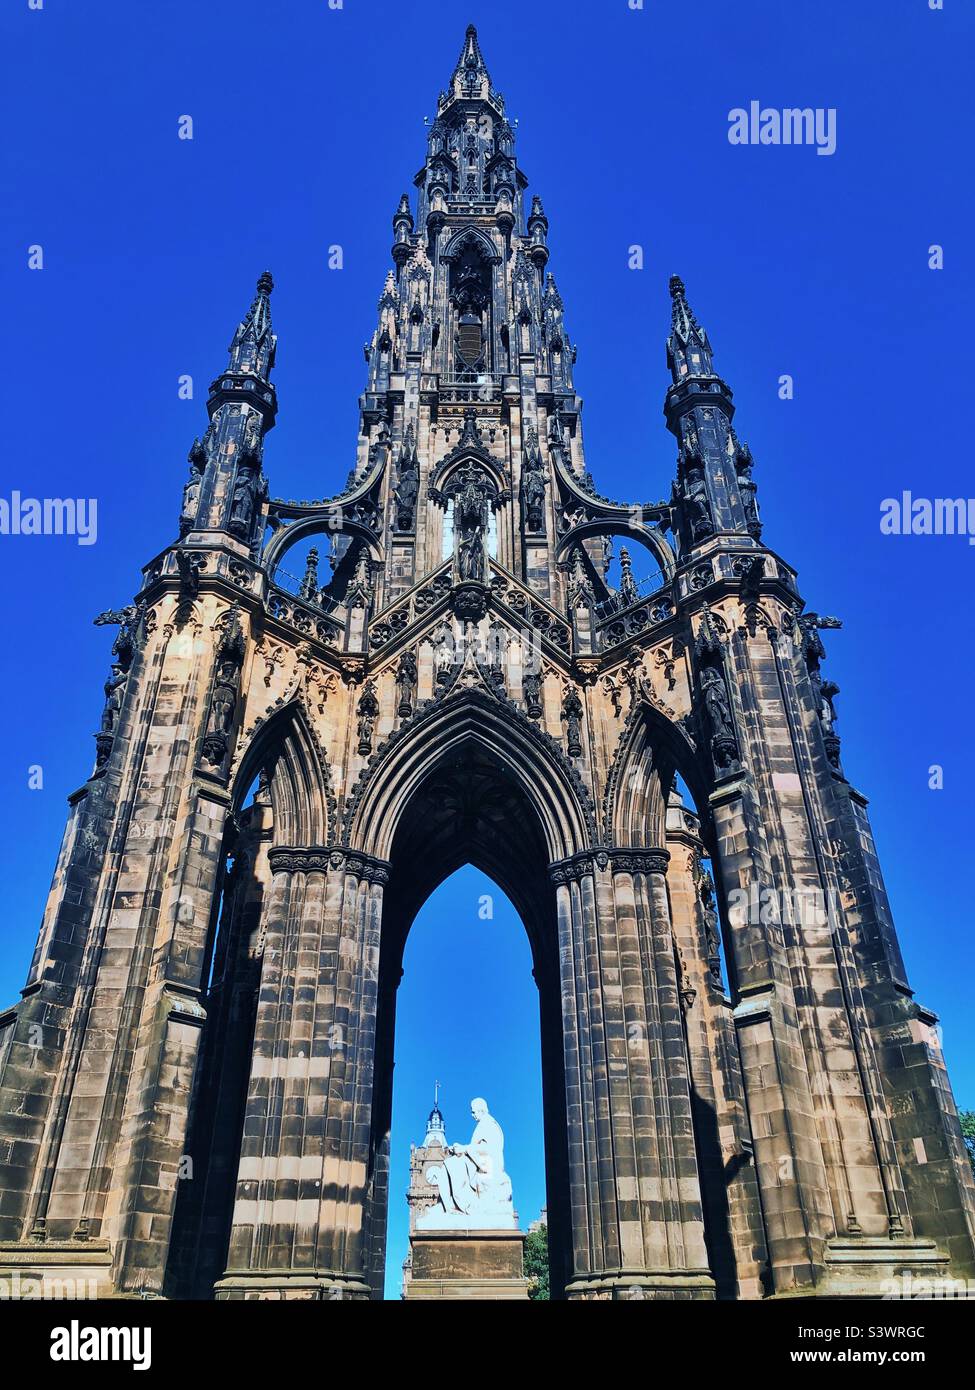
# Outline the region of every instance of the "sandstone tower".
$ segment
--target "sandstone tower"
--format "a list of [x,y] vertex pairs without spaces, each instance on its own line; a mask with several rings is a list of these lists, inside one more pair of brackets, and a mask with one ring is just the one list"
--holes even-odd
[[[445,877],[469,861],[490,875],[515,903],[530,938],[539,997],[552,1287],[572,1298],[760,1298],[776,1294],[879,1293],[897,1272],[973,1274],[973,1186],[932,1018],[910,994],[862,797],[844,771],[821,632],[836,624],[807,610],[793,570],[763,539],[752,456],[734,428],[732,398],[679,280],[673,279],[665,418],[678,454],[671,496],[655,504],[606,499],[588,472],[565,305],[548,267],[548,218],[516,161],[513,132],[471,28],[429,131],[425,163],[393,215],[392,261],[369,345],[356,460],[338,497],[290,502],[269,494],[266,442],[276,414],[270,275],[263,275],[208,398],[208,428],[191,449],[178,526],[146,568],[132,606],[102,617],[118,626],[92,774],[74,797],[23,999],[0,1017],[0,1266],[97,1278],[103,1290],[186,1296],[358,1299],[382,1296],[396,992],[406,936],[418,908]],[[782,911],[798,899],[827,905],[824,914]]]

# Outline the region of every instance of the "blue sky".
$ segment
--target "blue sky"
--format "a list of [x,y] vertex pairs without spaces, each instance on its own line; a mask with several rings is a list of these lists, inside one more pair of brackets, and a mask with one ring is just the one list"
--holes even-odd
[[[6,0],[0,40],[13,57],[0,98],[5,137],[0,182],[6,401],[3,494],[97,497],[99,542],[84,548],[65,538],[0,537],[6,610],[0,865],[5,891],[0,1002],[12,1001],[23,983],[64,820],[65,796],[89,774],[112,634],[90,618],[131,598],[141,565],[174,537],[188,446],[205,425],[204,394],[262,269],[274,271],[280,416],[265,455],[274,494],[319,497],[339,490],[353,459],[366,340],[389,258],[391,214],[424,155],[424,127],[472,20],[518,129],[518,156],[549,216],[552,257],[578,359],[589,464],[601,492],[649,500],[668,494],[676,449],[662,422],[669,274],[680,272],[736,399],[738,432],[752,447],[767,542],[797,566],[809,607],[844,619],[844,631],[825,634],[848,775],[867,795],[911,980],[921,1001],[939,1012],[958,1101],[975,1108],[975,1075],[968,1022],[973,955],[969,904],[972,670],[970,602],[975,551],[963,538],[881,536],[880,503],[888,495],[967,496],[973,492],[967,399],[973,372],[970,62],[975,13],[958,0],[933,13],[925,0],[711,0],[589,4],[375,0],[331,10],[324,1],[172,0],[167,4]],[[444,939],[463,957],[476,1004],[519,1026],[525,1049],[536,1045],[525,944],[503,914],[494,922],[498,988],[479,994],[477,883],[469,870],[432,899],[410,942],[397,1054],[396,1145],[421,1136],[432,1076],[412,1018],[438,998],[447,1021],[463,975],[444,974]],[[836,108],[837,150],[731,146],[728,112],[755,99],[764,105]],[[516,1200],[527,1218],[538,1199],[540,1156],[529,1099],[538,1079],[528,1066],[510,1105]],[[465,1128],[467,1091],[491,1093],[481,1038],[460,1047],[449,1033],[448,1124]],[[27,246],[44,246],[44,270],[27,270]],[[327,270],[328,246],[344,246],[344,270]],[[944,270],[927,269],[930,244],[945,246]],[[795,400],[777,398],[781,374],[795,377]],[[196,399],[178,399],[177,379],[192,374]],[[644,270],[627,269],[630,245],[644,247]],[[194,117],[194,140],[176,139],[183,114]],[[944,767],[944,790],[928,789],[930,765]],[[27,788],[32,765],[43,767],[43,790]]]

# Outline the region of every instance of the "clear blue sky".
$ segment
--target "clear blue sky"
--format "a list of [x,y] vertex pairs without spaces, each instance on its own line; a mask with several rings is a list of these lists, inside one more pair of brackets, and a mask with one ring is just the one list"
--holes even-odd
[[[84,549],[63,538],[0,538],[6,610],[0,865],[5,890],[0,1001],[12,1001],[22,985],[63,824],[66,796],[89,772],[113,632],[90,627],[93,614],[132,597],[140,565],[174,537],[188,446],[205,424],[204,394],[262,269],[274,272],[280,415],[265,456],[274,494],[318,497],[338,490],[353,460],[363,353],[389,257],[391,214],[424,156],[423,122],[454,65],[467,22],[477,22],[491,74],[518,120],[518,156],[549,214],[552,258],[579,358],[589,464],[602,492],[639,501],[668,493],[676,450],[662,423],[669,274],[679,272],[736,396],[738,433],[752,445],[768,543],[796,565],[809,607],[844,618],[844,632],[826,635],[848,775],[867,795],[911,979],[920,999],[942,1015],[946,1053],[960,1102],[975,1106],[969,1015],[973,962],[969,830],[973,776],[971,595],[975,550],[959,538],[881,537],[880,500],[905,488],[925,497],[971,495],[972,268],[971,59],[975,12],[960,0],[932,13],[926,0],[711,0],[596,3],[350,0],[337,12],[324,2],[46,0],[40,13],[6,0],[0,22],[8,69],[0,96],[5,433],[3,494],[98,497],[99,543]],[[472,908],[484,882],[468,871],[432,899],[409,945],[397,1054],[396,1146],[419,1137],[436,1069],[451,1131],[465,1128],[468,1093],[493,1093],[481,1036],[459,1042],[450,1029],[462,980],[481,989],[485,935]],[[754,99],[767,106],[836,107],[838,151],[730,146],[727,112]],[[519,1056],[537,1049],[526,947],[503,912],[494,922],[498,991],[475,996],[508,1047],[517,1016]],[[530,1218],[540,1197],[536,1059],[507,1100],[518,1206]],[[441,1060],[422,1049],[417,1022],[431,1006],[445,1022]],[[44,245],[44,271],[27,271],[27,246]],[[927,269],[929,244],[945,245],[945,270]],[[776,398],[780,374],[795,376],[795,400]],[[328,245],[344,246],[345,269],[326,269]],[[177,399],[181,373],[193,374],[196,400]],[[627,247],[644,246],[645,270],[627,269]],[[178,118],[193,116],[194,141],[177,140]],[[944,766],[944,790],[928,790],[928,767]],[[44,790],[28,790],[28,766],[43,766]]]

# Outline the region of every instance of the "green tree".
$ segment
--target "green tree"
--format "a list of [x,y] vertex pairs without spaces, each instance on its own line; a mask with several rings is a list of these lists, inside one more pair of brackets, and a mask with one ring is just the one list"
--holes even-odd
[[550,1300],[548,1241],[547,1226],[543,1225],[527,1234],[524,1247],[524,1267],[529,1286],[528,1295],[530,1300],[543,1301]]
[[975,1111],[965,1110],[959,1112],[961,1127],[965,1145],[972,1168],[975,1177]]

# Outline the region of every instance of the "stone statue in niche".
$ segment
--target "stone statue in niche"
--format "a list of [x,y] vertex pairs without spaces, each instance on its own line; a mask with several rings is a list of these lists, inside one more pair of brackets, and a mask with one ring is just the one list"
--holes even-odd
[[696,885],[704,923],[709,975],[715,987],[722,987],[720,949],[720,932],[714,898],[714,886],[710,876],[699,861],[696,866]]
[[562,708],[562,719],[565,727],[566,743],[566,751],[570,757],[579,757],[582,752],[581,729],[583,709],[578,693],[573,687],[567,687],[564,692]]
[[196,520],[202,486],[203,474],[206,462],[206,453],[200,441],[196,439],[188,457],[191,468],[189,478],[184,488],[180,518],[180,529],[182,534],[191,529]]
[[228,734],[232,728],[236,702],[236,696],[234,686],[220,676],[214,690],[211,707],[208,734]]
[[685,474],[684,495],[685,512],[691,543],[705,538],[713,533],[714,527],[708,498],[703,466],[699,457],[692,455],[688,461]]
[[238,473],[234,486],[231,508],[230,521],[230,529],[239,534],[246,534],[250,524],[253,502],[253,479],[248,471],[241,469]]
[[400,459],[397,483],[392,492],[396,503],[396,528],[402,531],[409,531],[414,528],[416,503],[419,490],[419,467],[415,444],[414,428],[411,422],[407,430]]
[[482,1098],[476,1098],[470,1103],[475,1125],[470,1143],[450,1145],[442,1162],[431,1165],[425,1172],[426,1181],[437,1189],[439,1200],[417,1218],[416,1230],[513,1230],[518,1228],[513,1206],[511,1181],[504,1168],[504,1136],[500,1125],[489,1112],[487,1102]]
[[[458,539],[457,552],[457,572],[461,582],[483,582],[486,562],[485,549],[490,503],[491,485],[482,470],[475,464],[468,461],[451,482],[450,492],[454,499],[454,523]],[[465,413],[465,429],[462,441],[479,439],[473,410]]]
[[357,715],[358,751],[360,755],[367,756],[372,750],[375,723],[379,713],[379,705],[373,680],[368,680],[364,687],[356,708]]
[[747,528],[750,534],[757,538],[761,535],[762,527],[757,508],[756,495],[757,489],[752,477],[753,459],[747,443],[738,446],[735,458],[735,467]]
[[413,529],[416,502],[419,488],[418,472],[414,459],[405,459],[401,465],[398,482],[394,490],[397,507],[396,526],[401,531],[408,531]]
[[228,756],[238,700],[238,684],[246,643],[240,624],[239,610],[235,604],[229,611],[217,655],[209,713],[202,748],[203,758],[213,767],[221,769]]
[[526,671],[523,677],[522,685],[527,716],[532,719],[539,719],[543,716],[542,694],[543,676],[540,671]]
[[530,532],[537,533],[543,530],[546,480],[538,448],[537,435],[532,428],[528,433],[521,488],[523,506],[527,528]]
[[441,622],[430,635],[429,640],[433,648],[433,658],[436,688],[440,691],[449,684],[451,675],[457,659],[454,633],[446,623]]
[[713,666],[707,666],[702,673],[701,680],[702,701],[711,727],[712,736],[718,738],[726,738],[735,736],[727,693],[723,679],[719,671]]
[[462,581],[482,582],[484,573],[484,529],[481,517],[476,515],[465,519],[458,551],[458,566],[459,576]]
[[398,714],[402,717],[407,717],[412,713],[418,677],[417,664],[415,655],[409,651],[403,654],[399,663],[396,676],[397,708]]
[[121,664],[113,664],[111,676],[105,681],[104,689],[106,698],[101,721],[101,732],[106,733],[114,733],[121,709],[124,688],[127,677]]

